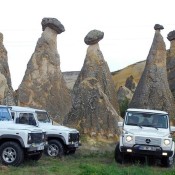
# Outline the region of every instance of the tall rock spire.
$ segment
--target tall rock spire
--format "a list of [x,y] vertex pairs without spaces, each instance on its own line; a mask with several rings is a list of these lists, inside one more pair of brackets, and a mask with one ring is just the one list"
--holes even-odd
[[175,100],[175,30],[174,30],[170,32],[169,33],[167,37],[167,38],[170,42],[170,48],[167,52],[167,66],[168,80],[170,88],[171,91],[174,97]]
[[165,44],[163,38],[160,33],[160,30],[163,29],[163,26],[157,24],[154,26],[155,32],[155,34],[152,45],[149,52],[146,62],[145,68],[140,80],[133,97],[131,102],[128,107],[141,108],[152,109],[163,110],[169,112],[170,116],[174,118],[175,110],[174,112],[175,109],[173,97],[171,92],[169,88],[168,80],[167,80],[166,59],[166,49]]
[[117,123],[120,119],[118,113],[118,106],[115,89],[109,69],[107,64],[103,57],[102,53],[100,50],[98,42],[103,38],[104,34],[103,32],[96,30],[91,30],[87,35],[84,40],[86,44],[90,45],[87,50],[86,58],[85,59],[84,64],[78,77],[73,88],[73,106],[69,114],[65,117],[64,124],[78,128],[82,133],[91,135],[96,136],[115,137],[119,132],[117,127]]
[[61,118],[55,118],[61,121],[63,116],[68,112],[71,106],[71,97],[63,77],[62,73],[60,69],[60,58],[57,49],[57,35],[65,31],[64,27],[57,19],[53,18],[43,18],[42,22],[42,26],[43,32],[41,37],[38,41],[34,52],[31,58],[28,63],[26,72],[21,84],[20,85],[18,91],[18,104],[24,106],[28,106],[47,109],[46,110],[50,113],[52,117],[61,116]]
[[8,63],[7,51],[6,50],[3,44],[3,35],[4,34],[0,33],[0,104],[7,105],[14,105],[15,103],[14,101],[13,90],[11,82],[11,77],[9,68]]

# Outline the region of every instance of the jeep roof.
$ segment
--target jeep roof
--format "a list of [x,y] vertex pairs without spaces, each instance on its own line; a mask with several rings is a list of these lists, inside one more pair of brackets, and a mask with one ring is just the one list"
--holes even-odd
[[158,110],[142,109],[132,108],[127,109],[127,112],[137,112],[150,113],[156,113],[165,114],[169,114],[167,112]]

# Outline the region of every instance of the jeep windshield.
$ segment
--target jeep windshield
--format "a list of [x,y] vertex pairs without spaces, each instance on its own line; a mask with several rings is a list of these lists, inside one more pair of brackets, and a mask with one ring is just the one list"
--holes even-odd
[[10,113],[8,109],[9,108],[4,107],[0,107],[0,121],[7,121],[12,120]]
[[44,112],[36,111],[37,115],[38,121],[44,123],[50,123],[50,119],[47,113],[48,112]]
[[167,129],[168,127],[168,116],[166,114],[156,113],[137,112],[133,111],[130,111],[126,113],[125,120],[125,124],[127,125],[131,125],[138,126],[142,128],[143,126],[148,127],[152,127],[157,128],[155,129],[162,128]]

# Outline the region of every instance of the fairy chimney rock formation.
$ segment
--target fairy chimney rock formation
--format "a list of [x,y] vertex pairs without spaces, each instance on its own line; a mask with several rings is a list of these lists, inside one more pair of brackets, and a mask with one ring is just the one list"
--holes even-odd
[[38,108],[46,109],[50,113],[52,117],[60,116],[60,118],[55,118],[59,121],[61,121],[63,116],[68,113],[71,107],[71,98],[70,93],[67,88],[60,68],[60,58],[57,49],[57,34],[65,31],[64,27],[57,19],[53,18],[43,18],[42,23],[43,32],[41,38],[39,38],[34,52],[31,58],[28,63],[24,78],[23,78],[22,82],[19,87],[18,92],[18,104],[22,106],[28,106]]
[[166,49],[164,41],[162,35],[160,34],[160,30],[163,29],[163,26],[157,24],[155,27],[155,34],[152,45],[149,52],[146,62],[145,68],[142,75],[130,104],[129,103],[129,107],[138,108],[152,109],[163,110],[169,112],[170,116],[174,117],[175,112],[174,111],[175,107],[174,104],[174,100],[171,92],[169,88],[168,80],[167,80],[166,59]]
[[170,32],[169,33],[167,37],[167,38],[170,42],[170,48],[167,52],[167,64],[168,80],[170,88],[171,91],[175,99],[175,30],[174,30]]
[[103,38],[104,33],[96,30],[89,32],[84,41],[90,45],[87,50],[86,58],[85,59],[84,64],[78,77],[73,88],[73,104],[72,108],[67,116],[65,117],[64,124],[77,128],[83,133],[95,137],[116,138],[120,131],[117,127],[117,122],[121,119],[116,110],[118,111],[118,105],[115,90],[110,71],[106,62],[103,57],[102,52],[101,52],[98,44],[99,40]]
[[3,44],[3,35],[4,34],[0,33],[0,104],[3,105],[13,105],[15,104],[13,94],[13,90],[11,82],[11,77],[9,68],[8,63],[7,52]]

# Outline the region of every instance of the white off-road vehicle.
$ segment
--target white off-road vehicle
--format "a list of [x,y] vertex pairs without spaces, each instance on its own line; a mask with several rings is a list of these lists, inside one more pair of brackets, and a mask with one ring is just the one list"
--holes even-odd
[[46,132],[48,143],[46,147],[45,148],[45,153],[49,156],[55,157],[58,156],[60,157],[65,154],[73,154],[80,145],[80,139],[79,141],[80,136],[79,132],[75,129],[69,128],[58,124],[54,125],[48,114],[46,110],[43,110],[26,107],[15,106],[11,106],[11,113],[14,119],[15,124],[16,123],[25,123],[25,124],[37,126],[45,130]]
[[33,160],[39,160],[42,155],[46,141],[46,134],[43,129],[32,126],[21,124],[23,125],[18,125],[13,122],[10,111],[9,107],[0,105],[0,160],[2,164],[7,165],[11,165],[16,166],[20,165],[23,161],[25,157],[29,158]]
[[173,164],[174,160],[175,145],[172,136],[172,132],[175,132],[174,127],[170,127],[169,117],[167,112],[155,110],[139,109],[128,109],[124,118],[124,122],[118,122],[118,126],[122,127],[123,130],[121,136],[120,134],[120,139],[116,146],[115,153],[115,160],[120,163],[122,163],[128,155],[133,156],[145,156],[149,158],[155,158],[161,161],[162,165],[169,167]]

